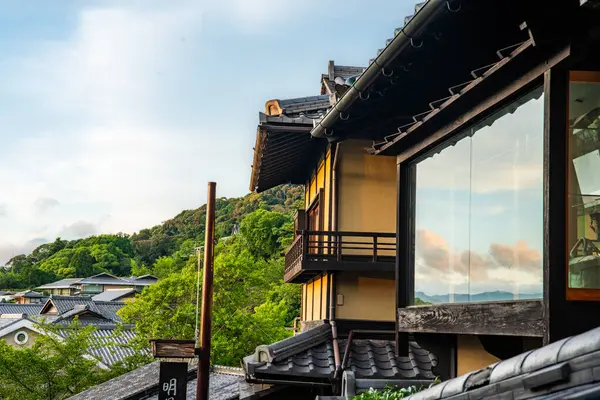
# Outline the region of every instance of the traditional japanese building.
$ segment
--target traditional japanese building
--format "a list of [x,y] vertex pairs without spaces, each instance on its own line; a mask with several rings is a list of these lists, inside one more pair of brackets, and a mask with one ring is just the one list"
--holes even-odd
[[[310,134],[316,139],[326,139],[331,147],[364,140],[371,143],[361,155],[396,159],[396,210],[386,214],[396,220],[395,288],[397,347],[400,354],[407,355],[410,341],[444,343],[446,347],[433,351],[440,360],[450,360],[451,375],[457,376],[600,325],[600,264],[598,210],[600,195],[600,13],[599,1],[519,1],[515,0],[457,1],[433,0],[421,3],[356,80],[347,84],[334,107],[316,122]],[[387,180],[388,170],[375,172]]]
[[394,275],[396,252],[396,157],[375,156],[365,152],[372,142],[352,139],[337,143],[312,137],[310,132],[316,124],[336,103],[363,68],[339,66],[330,61],[327,74],[321,77],[321,96],[268,101],[259,118],[250,190],[260,192],[284,183],[303,184],[305,189],[304,207],[295,214],[295,240],[285,254],[285,282],[302,285],[301,333],[283,341],[258,347],[255,353],[243,359],[248,382],[280,385],[303,385],[307,388],[319,388],[324,392],[339,392],[343,369],[352,369],[361,378],[384,379],[405,386],[430,382],[438,375],[450,377],[450,369],[433,370],[440,365],[448,365],[428,349],[411,340],[409,355],[399,356],[395,354],[394,330],[396,313]]

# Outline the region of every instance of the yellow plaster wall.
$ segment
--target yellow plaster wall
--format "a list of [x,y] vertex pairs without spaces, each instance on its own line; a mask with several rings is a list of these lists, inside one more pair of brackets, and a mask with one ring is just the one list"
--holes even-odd
[[351,140],[339,144],[338,176],[339,182],[339,231],[395,232],[396,222],[396,193],[397,189],[396,176],[396,157],[388,156],[377,156],[366,154],[365,147],[370,147],[370,142]]
[[323,222],[323,230],[328,230],[330,215],[331,217],[331,211],[329,208],[329,199],[330,195],[329,190],[331,183],[331,170],[330,166],[331,154],[328,150],[325,157],[318,165],[308,182],[305,189],[305,209],[307,209],[318,194],[320,189],[323,189],[323,201],[320,207],[320,211]]
[[302,320],[306,321],[317,320],[321,320],[326,318],[327,290],[328,280],[326,275],[321,277],[318,277],[303,285],[302,292],[303,297],[302,300]]
[[314,319],[313,316],[313,309],[312,305],[313,297],[313,282],[310,282],[306,284],[306,294],[305,298],[306,308],[305,306],[306,312],[306,319],[304,320],[310,321]]
[[321,319],[326,319],[327,315],[327,295],[328,291],[327,289],[329,284],[328,275],[324,275],[321,279],[321,286],[322,290],[321,291]]
[[468,335],[459,335],[457,338],[457,376],[486,367],[489,365],[499,361],[499,359],[486,351],[485,350],[476,336]]
[[371,320],[378,321],[395,321],[395,283],[393,279],[378,278],[361,276],[355,273],[338,273],[336,276],[336,295],[343,295],[343,305],[336,304],[336,318],[345,319]]

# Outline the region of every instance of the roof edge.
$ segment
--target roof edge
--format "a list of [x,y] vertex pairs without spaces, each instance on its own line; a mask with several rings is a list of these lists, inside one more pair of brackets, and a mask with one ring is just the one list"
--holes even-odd
[[368,88],[382,73],[382,69],[389,65],[397,56],[405,48],[410,45],[412,38],[434,18],[443,10],[443,6],[452,0],[429,0],[423,6],[412,18],[398,33],[375,59],[358,78],[354,84],[339,100],[333,108],[329,110],[322,120],[311,130],[312,137],[331,137],[333,132],[327,132],[340,118],[340,114],[349,108],[359,96],[359,94]]

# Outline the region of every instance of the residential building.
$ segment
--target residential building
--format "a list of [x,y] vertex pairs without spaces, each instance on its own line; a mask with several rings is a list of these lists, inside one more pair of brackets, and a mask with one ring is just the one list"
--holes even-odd
[[371,144],[361,139],[350,139],[341,143],[333,143],[310,136],[315,123],[331,109],[345,89],[364,68],[337,66],[331,60],[327,73],[321,77],[321,96],[267,101],[264,113],[260,113],[252,170],[250,190],[260,192],[284,183],[303,184],[305,188],[304,208],[295,214],[295,239],[285,256],[285,281],[302,285],[301,333],[280,342],[258,347],[255,353],[243,359],[248,382],[269,382],[286,386],[290,380],[326,392],[339,392],[343,368],[355,370],[360,377],[389,379],[402,386],[432,382],[436,375],[451,376],[446,360],[442,363],[432,351],[411,340],[409,355],[396,356],[394,336],[396,304],[395,299],[394,271],[396,255],[396,157],[380,157],[368,154],[363,150]]
[[86,278],[70,278],[43,285],[35,289],[47,295],[96,295],[108,291],[117,290],[122,292],[128,290],[134,289],[140,292],[147,286],[151,285],[157,282],[159,279],[151,275],[145,275],[137,277],[133,276],[128,278],[117,277],[107,273],[102,273]]
[[[15,347],[29,347],[34,344],[37,336],[41,334],[48,334],[38,324],[42,322],[65,326],[58,332],[62,336],[66,336],[70,324],[76,317],[81,324],[92,325],[96,327],[92,340],[95,341],[95,346],[89,350],[89,355],[98,360],[98,366],[103,369],[135,354],[134,350],[126,346],[136,337],[132,325],[124,325],[116,312],[126,304],[124,302],[110,301],[96,301],[88,296],[51,296],[43,303],[18,304],[12,303],[0,303],[0,339]],[[117,329],[120,325],[123,329]]]
[[310,136],[334,146],[362,139],[371,143],[363,154],[396,159],[396,251],[395,268],[396,340],[398,355],[407,355],[413,339],[434,353],[453,377],[585,331],[600,325],[600,262],[598,214],[600,150],[600,58],[596,50],[600,44],[600,9],[597,1],[451,1],[431,0],[417,5],[415,16],[408,18],[360,76],[346,86],[336,105],[314,124]]
[[12,300],[18,304],[32,304],[43,303],[48,298],[44,294],[30,290],[25,291],[16,293],[11,296],[11,300]]
[[71,296],[77,294],[78,290],[75,285],[83,278],[67,278],[54,282],[42,285],[35,289],[39,291],[45,295],[56,295]]
[[0,302],[7,302],[12,300],[15,293],[13,292],[4,291],[0,291]]

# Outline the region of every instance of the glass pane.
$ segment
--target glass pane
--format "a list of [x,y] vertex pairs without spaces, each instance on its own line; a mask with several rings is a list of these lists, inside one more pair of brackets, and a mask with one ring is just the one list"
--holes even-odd
[[418,164],[416,168],[415,217],[415,303],[438,303],[467,301],[469,277],[468,264],[463,256],[469,250],[469,207],[471,137],[467,137],[450,147]]
[[568,244],[570,253],[569,262],[569,287],[574,288],[600,289],[600,251],[598,250],[600,239],[598,224],[600,220],[600,82],[571,82],[569,97],[569,153],[571,162],[569,166],[568,227]]
[[416,164],[415,212],[415,303],[471,302],[542,298],[543,205],[543,90],[539,88],[464,134],[465,138]]
[[509,107],[506,114],[475,132],[472,138],[471,185],[470,293],[473,301],[530,299],[543,297],[542,283],[543,277],[542,261],[543,241],[543,99],[539,90],[524,103],[519,102]]

